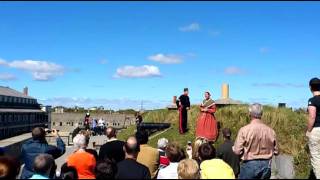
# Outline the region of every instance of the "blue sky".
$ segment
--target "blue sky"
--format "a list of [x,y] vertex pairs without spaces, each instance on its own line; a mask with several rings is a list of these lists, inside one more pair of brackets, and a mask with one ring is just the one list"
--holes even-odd
[[319,75],[319,64],[320,54],[319,50],[320,30],[320,2],[314,2],[0,2],[0,84],[20,90],[25,86],[29,87],[30,95],[36,97],[44,104],[73,106],[78,105],[89,107],[102,105],[108,108],[139,108],[142,99],[146,108],[161,108],[170,103],[173,95],[180,95],[183,87],[189,87],[191,103],[199,103],[205,90],[211,91],[214,99],[220,98],[222,82],[230,83],[230,94],[232,98],[248,102],[260,102],[266,104],[275,104],[285,102],[294,107],[305,107],[308,99],[311,95],[308,89],[308,79]]

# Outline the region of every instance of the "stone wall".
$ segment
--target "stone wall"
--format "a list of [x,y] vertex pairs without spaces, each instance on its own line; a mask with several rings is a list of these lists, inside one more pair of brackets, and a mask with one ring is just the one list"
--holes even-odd
[[[84,113],[78,113],[68,112],[66,113],[52,113],[51,116],[51,127],[65,132],[71,132],[78,126],[82,126],[83,124],[84,119],[85,115]],[[119,114],[113,113],[115,114],[101,113],[90,113],[90,118],[92,119],[93,118],[98,119],[102,118],[106,121],[106,126],[111,126],[119,129],[124,128],[133,124],[135,124],[135,119],[134,115]]]

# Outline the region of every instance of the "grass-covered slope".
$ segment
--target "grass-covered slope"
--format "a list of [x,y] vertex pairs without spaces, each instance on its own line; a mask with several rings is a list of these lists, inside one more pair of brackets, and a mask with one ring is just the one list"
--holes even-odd
[[[300,178],[304,178],[308,177],[310,165],[308,156],[306,150],[305,128],[306,120],[307,122],[306,114],[294,112],[290,109],[282,108],[278,109],[273,107],[265,106],[264,109],[263,121],[275,130],[279,143],[280,153],[292,155],[294,157],[296,176]],[[199,114],[199,109],[197,106],[193,106],[189,112],[188,122],[190,131],[184,135],[180,135],[178,131],[178,113],[179,112],[165,109],[151,111],[144,114],[144,122],[168,122],[172,124],[172,128],[156,137],[150,140],[149,144],[155,147],[158,139],[162,137],[165,137],[171,141],[178,141],[182,146],[186,144],[188,140],[195,140],[195,133],[196,121]],[[231,129],[233,133],[231,138],[235,139],[238,131],[241,127],[249,123],[248,108],[244,105],[242,106],[230,106],[219,108],[215,114],[216,118],[220,123],[222,128],[227,127]],[[131,127],[119,134],[121,139],[125,139],[129,135],[133,134],[135,128]],[[222,141],[221,135],[215,145],[216,146],[220,145]]]

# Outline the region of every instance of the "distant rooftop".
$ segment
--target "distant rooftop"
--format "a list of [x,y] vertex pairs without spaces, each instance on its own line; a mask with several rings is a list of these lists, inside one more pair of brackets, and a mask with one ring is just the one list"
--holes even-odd
[[215,101],[216,104],[221,105],[233,105],[231,104],[235,105],[244,104],[240,101],[231,99],[232,98],[228,98],[224,99],[219,99]]
[[30,96],[28,96],[24,94],[23,93],[10,88],[11,87],[8,87],[0,86],[0,95],[9,96],[16,97],[25,98],[32,99],[36,99]]

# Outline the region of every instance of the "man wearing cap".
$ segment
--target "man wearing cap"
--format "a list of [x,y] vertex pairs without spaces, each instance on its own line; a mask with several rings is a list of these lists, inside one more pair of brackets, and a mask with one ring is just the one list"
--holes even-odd
[[234,143],[231,139],[231,130],[228,128],[224,128],[222,131],[224,142],[217,150],[217,157],[221,159],[227,163],[233,170],[236,177],[238,176],[239,172],[240,160],[240,156],[237,155],[233,152],[232,147],[234,144]]
[[309,99],[308,104],[308,122],[307,126],[306,135],[308,138],[308,144],[310,152],[311,162],[313,169],[313,171],[317,179],[320,179],[320,79],[316,78],[312,78],[309,83],[310,89],[313,95],[313,97]]
[[187,126],[187,118],[188,112],[187,112],[190,108],[190,103],[188,94],[189,94],[188,88],[184,88],[184,92],[179,98],[177,101],[177,105],[179,112],[179,130],[180,134],[182,134],[186,133],[188,129]]

